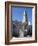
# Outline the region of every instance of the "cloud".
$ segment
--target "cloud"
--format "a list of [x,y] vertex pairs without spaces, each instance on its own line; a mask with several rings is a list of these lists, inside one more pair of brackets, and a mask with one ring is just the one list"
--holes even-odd
[[31,25],[31,23],[32,22],[28,21],[28,25]]
[[23,24],[25,21],[25,12],[24,10],[22,22]]

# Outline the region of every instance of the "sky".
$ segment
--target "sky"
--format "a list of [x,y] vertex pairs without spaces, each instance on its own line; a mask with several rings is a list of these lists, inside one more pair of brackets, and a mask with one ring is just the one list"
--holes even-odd
[[28,17],[28,21],[31,25],[32,23],[32,8],[28,8],[22,7],[12,7],[11,11],[12,9],[12,14],[11,14],[12,16],[12,20],[22,21],[24,13],[25,9],[26,10]]

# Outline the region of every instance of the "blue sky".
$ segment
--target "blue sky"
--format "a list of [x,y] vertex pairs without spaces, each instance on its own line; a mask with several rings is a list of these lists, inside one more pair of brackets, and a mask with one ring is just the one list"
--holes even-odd
[[26,8],[16,7],[12,7],[12,20],[15,20],[22,21],[23,16],[25,9],[26,9],[28,17],[28,22],[29,20],[32,25],[32,8]]

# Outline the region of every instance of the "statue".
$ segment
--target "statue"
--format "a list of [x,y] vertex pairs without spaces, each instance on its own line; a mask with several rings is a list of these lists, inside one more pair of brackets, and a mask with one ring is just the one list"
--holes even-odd
[[19,37],[24,37],[24,29],[27,24],[28,26],[27,14],[27,13],[28,12],[24,11],[23,19],[22,20],[22,24],[20,26],[19,33]]

